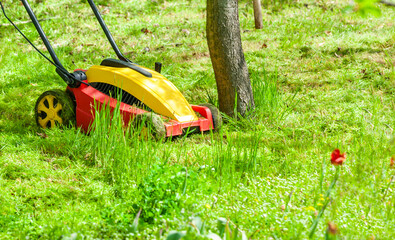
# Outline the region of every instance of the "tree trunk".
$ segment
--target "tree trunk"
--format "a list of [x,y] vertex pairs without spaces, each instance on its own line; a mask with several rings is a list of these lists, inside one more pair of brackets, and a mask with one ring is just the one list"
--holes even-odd
[[254,17],[255,21],[255,28],[258,29],[262,29],[263,27],[263,19],[262,15],[261,0],[253,0]]
[[[219,104],[220,111],[230,116],[235,116],[235,110],[243,116],[250,110],[254,108],[254,100],[246,62],[242,48],[238,12],[238,0],[207,0],[207,23],[206,27],[208,46],[217,84]],[[237,108],[234,107],[237,102]]]

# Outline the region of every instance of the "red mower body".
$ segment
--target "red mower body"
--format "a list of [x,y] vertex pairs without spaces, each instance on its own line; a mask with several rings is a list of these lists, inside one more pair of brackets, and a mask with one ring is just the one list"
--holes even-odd
[[[85,133],[89,132],[95,117],[95,104],[100,109],[106,105],[110,107],[111,111],[115,110],[117,106],[117,100],[109,96],[90,86],[83,84],[76,88],[67,87],[67,90],[73,94],[76,102],[76,125],[82,129]],[[212,130],[214,129],[213,118],[210,110],[208,107],[195,105],[191,105],[192,108],[199,116],[198,120],[194,121],[181,123],[177,121],[162,116],[166,132],[166,137],[174,136],[178,136],[182,134],[184,129],[195,127],[198,127],[201,132]],[[121,102],[119,105],[121,115],[123,116],[124,125],[127,126],[132,119],[138,114],[148,112],[144,110]]]

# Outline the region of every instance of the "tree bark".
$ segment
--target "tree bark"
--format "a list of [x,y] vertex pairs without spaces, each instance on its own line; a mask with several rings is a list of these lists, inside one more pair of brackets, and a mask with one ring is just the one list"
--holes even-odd
[[258,29],[262,29],[263,27],[263,19],[262,15],[261,0],[253,0],[254,17],[255,21],[255,28]]
[[219,107],[221,111],[230,116],[236,117],[235,110],[243,116],[250,110],[254,109],[254,100],[247,66],[242,48],[238,12],[238,0],[207,0],[207,23],[206,27],[208,46],[217,84]]

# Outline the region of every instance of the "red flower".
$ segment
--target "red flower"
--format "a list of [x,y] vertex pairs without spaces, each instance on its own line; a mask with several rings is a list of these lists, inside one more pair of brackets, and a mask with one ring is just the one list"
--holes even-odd
[[332,152],[331,157],[331,163],[336,166],[341,165],[343,164],[346,159],[346,153],[341,154],[339,149],[336,149]]
[[391,157],[390,162],[390,167],[393,168],[395,167],[395,162],[394,157]]

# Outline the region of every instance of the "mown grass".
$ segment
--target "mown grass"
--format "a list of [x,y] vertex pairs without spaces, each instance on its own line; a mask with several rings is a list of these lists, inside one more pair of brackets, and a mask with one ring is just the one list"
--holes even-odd
[[[46,131],[37,128],[32,114],[36,98],[46,90],[66,87],[51,65],[46,62],[9,26],[4,18],[0,18],[0,181],[0,239],[19,238],[65,239],[86,238],[165,238],[171,230],[187,230],[193,217],[199,216],[205,223],[206,232],[218,233],[217,218],[227,218],[232,229],[237,226],[254,239],[274,239],[308,238],[314,220],[327,201],[324,197],[336,173],[329,160],[333,149],[338,148],[347,153],[347,158],[313,238],[324,238],[329,221],[337,224],[340,238],[363,239],[367,238],[390,239],[395,233],[393,181],[394,170],[389,167],[390,156],[395,152],[389,141],[394,134],[395,88],[394,55],[395,35],[394,31],[395,9],[382,7],[382,17],[362,18],[357,15],[347,15],[342,12],[343,3],[314,1],[276,3],[270,0],[264,6],[264,30],[254,30],[252,4],[240,0],[240,20],[244,50],[252,81],[257,108],[249,118],[236,121],[230,119],[219,133],[193,135],[163,142],[141,141],[131,133],[124,134],[120,122],[109,126],[107,117],[98,118],[96,131],[88,136],[75,129],[58,129]],[[153,67],[156,60],[164,63],[163,74],[178,86],[191,103],[217,102],[215,83],[205,38],[205,1],[100,1],[100,9],[122,51],[134,61],[144,66]],[[85,1],[36,1],[31,3],[46,32],[67,69],[86,68],[114,55]],[[9,16],[18,21],[29,20],[22,6],[3,0]],[[31,24],[20,24],[20,28],[42,49],[44,48]],[[133,222],[141,208],[137,230]],[[201,238],[194,229],[190,236]]]

